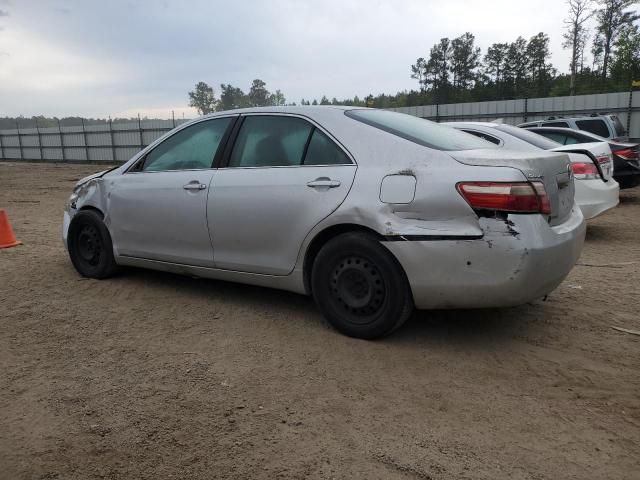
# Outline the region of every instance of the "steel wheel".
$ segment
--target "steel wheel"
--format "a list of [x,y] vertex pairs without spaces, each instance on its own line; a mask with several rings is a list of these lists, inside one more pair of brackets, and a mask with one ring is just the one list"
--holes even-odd
[[84,225],[78,233],[77,243],[78,253],[81,259],[89,265],[96,266],[100,263],[100,258],[103,247],[101,238],[97,229],[94,225]]
[[356,323],[362,324],[369,323],[371,319],[382,307],[386,294],[386,290],[379,271],[370,261],[358,256],[350,256],[343,259],[333,272],[332,279],[332,295],[346,311],[357,317]]

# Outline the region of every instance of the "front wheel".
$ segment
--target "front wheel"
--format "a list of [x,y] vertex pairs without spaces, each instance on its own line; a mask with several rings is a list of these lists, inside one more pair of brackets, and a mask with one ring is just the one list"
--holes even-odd
[[413,300],[410,288],[404,272],[397,261],[388,250],[384,248],[376,238],[369,234],[360,232],[353,232],[340,235],[332,239],[322,247],[313,264],[311,278],[312,293],[316,303],[324,315],[335,328],[349,336],[366,339],[374,339],[388,335],[403,324],[413,311]]
[[111,276],[118,268],[114,258],[111,238],[108,230],[104,224],[99,213],[91,210],[82,210],[75,215],[71,222],[68,233],[68,249],[71,261],[78,272],[85,277],[101,279]]

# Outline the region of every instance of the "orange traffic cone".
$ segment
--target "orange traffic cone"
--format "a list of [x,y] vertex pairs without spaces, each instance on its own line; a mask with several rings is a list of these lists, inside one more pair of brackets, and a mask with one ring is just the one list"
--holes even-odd
[[15,236],[5,211],[0,208],[0,248],[7,248],[15,246],[20,244],[23,242],[18,241]]

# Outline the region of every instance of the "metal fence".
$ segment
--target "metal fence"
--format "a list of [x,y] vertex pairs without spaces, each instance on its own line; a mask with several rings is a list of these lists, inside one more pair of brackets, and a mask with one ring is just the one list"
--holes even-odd
[[[64,162],[124,162],[168,131],[187,120],[138,120],[127,122],[47,128],[19,128],[8,130],[0,130],[0,160],[18,160]],[[596,113],[615,113],[626,127],[630,138],[640,139],[640,93],[620,92],[614,93],[564,97],[555,97],[421,106],[398,108],[393,110],[437,121],[465,120],[470,121],[488,121],[500,118],[507,123],[514,124],[546,118],[552,115],[558,116],[585,115]]]
[[0,130],[0,160],[11,160],[65,162],[97,162],[114,163],[125,162],[139,151],[176,126],[187,120],[141,120],[95,125],[63,126],[44,128],[20,128],[17,124],[16,129]]
[[559,97],[555,97],[449,104],[397,108],[393,110],[437,121],[491,121],[495,119],[503,119],[505,123],[516,125],[523,122],[545,119],[551,116],[568,116],[589,115],[595,113],[612,113],[617,115],[625,126],[630,138],[640,139],[640,92],[620,92],[614,93]]

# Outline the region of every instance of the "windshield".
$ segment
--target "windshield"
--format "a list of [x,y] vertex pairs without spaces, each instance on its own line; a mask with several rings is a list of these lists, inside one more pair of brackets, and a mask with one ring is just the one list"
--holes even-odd
[[358,109],[346,111],[345,114],[349,117],[413,142],[436,150],[451,151],[497,148],[491,143],[463,132],[436,123],[428,120],[413,116],[389,111],[379,110]]
[[500,124],[496,128],[515,137],[539,148],[546,150],[550,150],[562,145],[541,135],[525,129],[504,124]]

